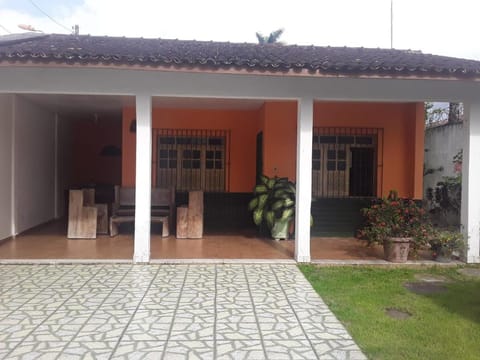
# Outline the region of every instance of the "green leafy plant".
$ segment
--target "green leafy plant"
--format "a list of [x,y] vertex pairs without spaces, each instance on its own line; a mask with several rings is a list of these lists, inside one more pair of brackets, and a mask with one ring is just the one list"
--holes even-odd
[[462,252],[465,248],[466,243],[465,237],[460,231],[441,230],[434,233],[429,241],[430,247],[432,251],[434,259],[439,256],[446,257],[450,257],[454,251]]
[[434,189],[427,189],[427,199],[431,201],[434,208],[443,211],[450,211],[459,214],[460,210],[461,202],[461,177],[457,176],[450,177],[443,177],[443,181],[438,182]]
[[266,227],[270,232],[273,238],[287,238],[290,223],[293,219],[295,215],[295,210],[296,188],[294,183],[285,178],[274,177],[272,178],[262,175],[259,182],[254,189],[254,197],[250,202],[248,207],[250,211],[253,211],[253,222],[262,229]]
[[376,243],[383,244],[389,237],[398,238],[412,238],[411,249],[415,252],[423,245],[427,243],[432,229],[425,210],[412,199],[407,199],[399,198],[397,192],[392,190],[387,197],[374,200],[371,206],[361,210],[365,218],[365,223],[362,229],[358,233],[359,237],[368,241],[369,245]]
[[462,183],[461,169],[463,160],[463,152],[460,150],[453,158],[454,170],[455,176],[446,176],[442,178],[442,181],[439,181],[434,188],[428,188],[426,192],[426,197],[429,202],[430,212],[434,222],[441,226],[460,226],[460,220],[461,197]]

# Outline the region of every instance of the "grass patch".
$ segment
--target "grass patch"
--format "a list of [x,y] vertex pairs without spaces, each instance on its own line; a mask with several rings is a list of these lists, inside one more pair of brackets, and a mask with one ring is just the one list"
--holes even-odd
[[[457,268],[425,268],[419,269],[401,268],[349,267],[318,267],[314,265],[300,265],[300,269],[338,318],[346,327],[354,339],[369,358],[376,359],[480,359],[480,280],[462,276],[457,272]],[[446,292],[426,295],[417,295],[404,288],[404,282],[416,281],[415,274],[441,275],[448,279]],[[385,314],[386,308],[394,308],[413,314],[409,319],[394,319]]]

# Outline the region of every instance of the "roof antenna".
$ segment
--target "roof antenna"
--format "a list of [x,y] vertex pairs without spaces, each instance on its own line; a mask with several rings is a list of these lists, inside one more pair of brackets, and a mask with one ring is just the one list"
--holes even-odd
[[18,27],[23,30],[34,32],[43,32],[42,30],[36,29],[31,25],[25,24],[19,24]]

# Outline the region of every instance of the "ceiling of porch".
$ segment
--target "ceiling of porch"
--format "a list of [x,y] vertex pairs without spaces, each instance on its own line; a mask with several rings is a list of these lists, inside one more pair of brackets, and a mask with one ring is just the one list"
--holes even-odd
[[[50,111],[55,112],[64,117],[80,117],[89,116],[96,114],[99,116],[116,116],[120,115],[123,107],[127,106],[131,107],[135,106],[135,98],[131,96],[103,95],[82,95],[60,94],[22,94],[21,96],[34,103]],[[226,109],[237,110],[258,110],[262,105],[264,101],[259,99],[235,99],[213,98],[195,98],[191,97],[187,98],[173,97],[153,97],[152,101],[153,107],[164,108],[174,108],[207,109],[222,110]]]

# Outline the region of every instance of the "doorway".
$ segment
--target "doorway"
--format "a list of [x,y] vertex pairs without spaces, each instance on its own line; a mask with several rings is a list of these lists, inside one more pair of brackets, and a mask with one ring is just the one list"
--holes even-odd
[[350,178],[349,185],[349,196],[358,196],[367,197],[374,196],[374,172],[375,154],[373,148],[368,148],[350,147],[351,157],[351,165],[349,174]]

